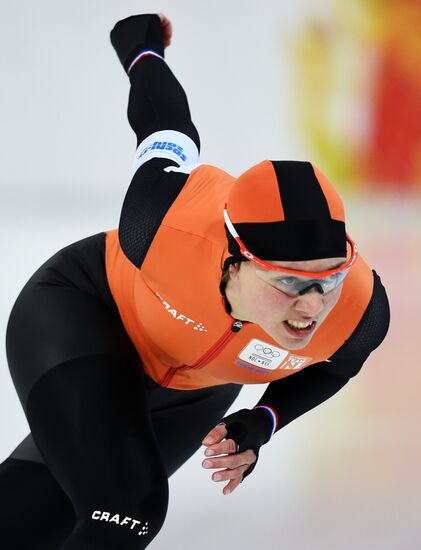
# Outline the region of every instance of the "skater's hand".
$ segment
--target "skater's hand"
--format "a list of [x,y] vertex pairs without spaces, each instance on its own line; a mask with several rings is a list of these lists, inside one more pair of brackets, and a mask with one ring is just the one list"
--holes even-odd
[[163,14],[161,13],[156,14],[158,15],[161,21],[161,27],[164,45],[164,48],[166,48],[171,44],[172,32],[173,32],[172,25],[169,19]]
[[[257,458],[254,451],[250,449],[237,453],[237,445],[233,439],[224,439],[227,434],[227,427],[223,424],[219,424],[209,432],[202,442],[207,448],[205,451],[205,457],[212,457],[203,461],[202,466],[205,468],[226,468],[212,474],[212,480],[217,481],[223,481],[230,480],[223,490],[223,494],[226,495],[233,491],[242,481],[244,472],[255,462]],[[219,480],[215,477],[219,475]]]

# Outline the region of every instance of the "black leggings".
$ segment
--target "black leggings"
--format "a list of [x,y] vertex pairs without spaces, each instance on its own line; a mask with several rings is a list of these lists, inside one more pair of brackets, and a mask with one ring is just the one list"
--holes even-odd
[[6,337],[6,350],[11,374],[32,432],[0,466],[0,546],[8,541],[7,550],[56,550],[144,549],[163,526],[168,504],[168,478],[199,448],[206,433],[219,422],[237,396],[242,385],[230,384],[189,391],[162,388],[144,373],[141,360],[125,330],[109,290],[105,274],[105,233],[99,233],[70,245],[56,253],[35,272],[18,296],[9,318]]

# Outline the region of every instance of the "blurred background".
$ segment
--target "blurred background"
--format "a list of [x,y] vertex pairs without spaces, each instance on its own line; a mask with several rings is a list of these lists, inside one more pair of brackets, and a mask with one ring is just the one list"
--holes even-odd
[[[222,485],[214,482],[201,466],[202,448],[170,480],[170,499],[167,520],[150,549],[220,549],[311,550],[385,549],[416,550],[421,548],[421,417],[418,315],[421,308],[421,75],[421,3],[411,0],[312,0],[245,2],[146,1],[76,0],[67,3],[47,0],[10,2],[1,0],[0,40],[2,85],[0,89],[1,280],[0,329],[4,336],[8,317],[17,295],[32,273],[57,250],[86,236],[117,227],[122,202],[129,183],[135,140],[126,120],[128,81],[109,43],[108,33],[117,20],[135,13],[163,11],[173,22],[175,36],[165,58],[187,91],[193,118],[202,138],[202,161],[237,175],[261,159],[308,159],[318,165],[337,186],[345,200],[348,230],[364,258],[378,272],[388,292],[392,313],[390,330],[384,343],[369,357],[361,372],[330,400],[290,424],[262,449],[256,470],[230,497],[222,496]],[[0,460],[4,460],[30,430],[9,376],[4,345],[0,352]],[[254,405],[267,386],[246,386],[229,412]]]

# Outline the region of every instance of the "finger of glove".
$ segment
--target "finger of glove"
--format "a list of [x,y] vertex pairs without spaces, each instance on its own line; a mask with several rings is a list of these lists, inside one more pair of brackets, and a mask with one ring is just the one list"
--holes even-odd
[[242,465],[235,468],[220,470],[212,474],[212,479],[216,482],[227,481],[225,480],[242,478],[244,472],[248,466],[246,465]]
[[224,454],[232,454],[237,452],[238,447],[236,443],[233,439],[227,439],[220,443],[208,446],[205,452],[205,456],[214,456]]
[[239,478],[231,479],[230,481],[223,489],[223,494],[226,495],[231,493],[238,487],[242,480],[242,477],[237,477]]
[[206,445],[206,446],[218,443],[223,439],[225,438],[227,434],[227,430],[225,424],[219,424],[213,428],[205,437],[202,441],[202,444]]
[[255,458],[254,452],[251,449],[242,453],[238,453],[205,459],[202,464],[206,468],[226,468],[232,470],[239,467],[243,467],[248,468],[249,465],[254,462]]

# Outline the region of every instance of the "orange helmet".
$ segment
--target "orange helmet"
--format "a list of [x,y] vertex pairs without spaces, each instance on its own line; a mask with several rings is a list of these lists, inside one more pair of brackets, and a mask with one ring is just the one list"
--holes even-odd
[[229,194],[226,207],[226,230],[231,257],[227,258],[225,265],[249,259],[240,252],[240,247],[228,225],[231,225],[249,251],[257,257],[271,261],[298,261],[347,256],[347,237],[345,229],[345,217],[343,204],[338,194],[328,179],[317,167],[306,161],[273,161],[265,160],[254,166],[240,176]]

